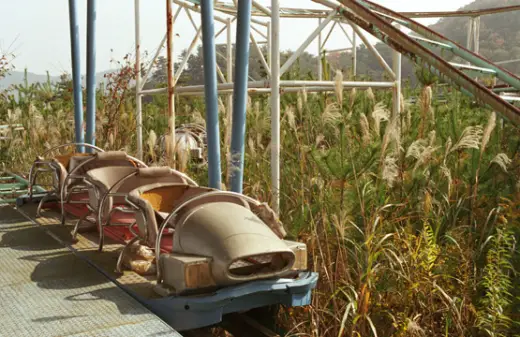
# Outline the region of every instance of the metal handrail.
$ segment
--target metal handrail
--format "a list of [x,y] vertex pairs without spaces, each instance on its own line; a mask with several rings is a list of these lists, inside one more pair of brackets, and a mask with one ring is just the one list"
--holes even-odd
[[104,152],[106,151],[96,146],[86,143],[65,143],[67,144],[62,144],[54,147],[44,152],[41,156],[44,156],[60,148],[63,148],[73,146],[82,146],[93,149],[99,152]]
[[[102,210],[103,210],[108,197],[114,196],[118,196],[127,197],[129,193],[120,193],[120,194],[112,192],[115,189],[120,187],[127,180],[137,175],[139,171],[137,170],[133,172],[122,178],[109,188],[107,192],[103,195],[100,201],[98,208],[98,222],[100,225],[99,229],[100,235],[100,244],[99,248],[101,251],[104,239],[104,234],[102,229],[108,222],[110,218],[111,213],[110,211],[107,220],[102,219]],[[185,174],[179,171],[173,169],[169,169],[177,174],[186,179],[188,183],[194,186],[199,186],[196,182]],[[133,206],[133,207],[138,208],[137,206],[130,203],[125,199],[125,201]]]
[[[63,148],[74,146],[81,146],[93,149],[99,152],[105,152],[105,150],[93,145],[86,143],[65,143],[67,144],[62,144],[51,148],[42,153],[39,157],[38,155],[37,158],[31,167],[29,174],[29,187],[28,185],[29,191],[29,197],[32,197],[33,193],[33,186],[36,182],[36,177],[39,171],[35,172],[33,178],[33,172],[34,168],[38,165],[42,165],[42,164],[51,166],[52,160],[38,159],[43,158],[50,153],[58,149]],[[54,178],[58,178],[56,172],[54,172]]]
[[[64,202],[63,202],[68,181],[72,179],[69,178],[74,175],[76,171],[83,167],[87,164],[97,159],[98,157],[94,156],[84,161],[73,169],[67,176],[64,181],[61,187],[60,195],[61,205],[61,223],[64,224],[65,222],[65,217]],[[126,159],[130,161],[134,161],[135,162],[143,167],[149,167],[145,163],[138,159],[132,156],[126,155]],[[74,176],[78,179],[85,180],[85,175],[80,176]]]
[[160,284],[162,282],[161,277],[161,271],[159,259],[160,259],[160,244],[162,237],[163,232],[169,224],[172,219],[176,216],[181,209],[185,207],[189,204],[193,202],[201,199],[208,196],[212,196],[229,195],[236,196],[245,200],[257,206],[262,205],[259,201],[250,197],[239,193],[227,191],[214,191],[195,196],[187,200],[181,204],[175,207],[164,221],[159,229],[158,234],[155,245],[156,260],[157,280],[157,284]]

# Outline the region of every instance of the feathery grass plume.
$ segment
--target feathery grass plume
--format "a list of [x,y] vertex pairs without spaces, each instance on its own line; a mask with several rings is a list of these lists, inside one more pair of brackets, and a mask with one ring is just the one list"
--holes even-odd
[[322,119],[324,123],[324,125],[334,125],[341,121],[342,116],[339,109],[338,105],[334,103],[329,103],[325,108],[325,109],[322,114]]
[[352,114],[352,111],[356,100],[357,94],[357,90],[356,88],[352,88],[350,94],[350,102],[349,106],[350,114]]
[[219,97],[218,100],[218,109],[219,115],[225,115],[226,111],[226,108],[223,102],[221,97]]
[[294,111],[292,107],[290,106],[289,105],[286,109],[285,114],[287,118],[287,121],[291,129],[296,132],[297,129],[296,124],[296,119]]
[[365,146],[369,144],[371,140],[370,131],[370,126],[368,120],[368,119],[364,113],[360,113],[360,127],[362,135],[362,139],[363,143]]
[[248,140],[248,145],[250,153],[252,157],[256,157],[256,153],[255,144],[253,138],[249,137]]
[[316,148],[321,149],[325,147],[324,140],[325,140],[325,136],[322,134],[318,134],[320,135],[316,136],[315,143]]
[[260,114],[260,101],[255,101],[254,106],[254,111],[255,117],[259,116]]
[[399,175],[398,160],[396,156],[391,154],[387,156],[386,156],[383,162],[382,178],[387,184],[389,188],[392,188],[397,180]]
[[400,100],[400,108],[401,114],[405,113],[406,108],[404,96],[402,92],[401,91]]
[[299,114],[301,115],[303,112],[303,96],[301,91],[300,90],[297,94],[297,109]]
[[110,147],[114,149],[115,139],[113,131],[110,131],[108,137],[108,142]]
[[148,137],[147,142],[148,149],[152,162],[155,162],[155,147],[157,139],[156,133],[152,130],[151,130]]
[[490,115],[488,122],[484,130],[482,138],[481,147],[481,155],[483,154],[489,142],[492,133],[496,126],[496,113],[492,112]]
[[252,99],[250,95],[248,94],[247,98],[246,107],[247,111],[250,111],[252,106],[251,107],[252,103]]
[[[203,125],[205,125],[205,120],[202,116],[201,112],[197,110],[194,110],[191,115],[192,115],[193,122],[196,124]],[[231,125],[230,122],[229,125]],[[231,120],[230,117],[229,119]]]
[[508,171],[508,167],[512,162],[512,160],[504,153],[499,153],[491,160],[490,165],[494,164],[498,165],[506,174]]
[[375,95],[371,87],[369,87],[366,91],[366,96],[371,102],[375,103],[376,99]]
[[418,139],[411,144],[408,149],[406,155],[407,159],[409,157],[414,157],[415,159],[419,159],[422,153],[428,144],[427,140],[423,139]]
[[307,104],[308,100],[308,93],[306,88],[304,87],[302,91],[301,90],[303,102],[305,104]]
[[189,149],[183,149],[179,151],[177,151],[176,161],[178,164],[178,170],[182,172],[185,172],[188,166],[189,159],[190,157],[190,153]]
[[447,179],[448,183],[448,197],[452,195],[451,194],[452,182],[453,182],[450,169],[443,163],[440,167],[441,172],[443,176]]
[[483,132],[482,128],[479,124],[478,126],[469,126],[464,129],[458,142],[450,148],[449,153],[452,153],[460,150],[467,149],[479,149],[480,142],[482,138]]
[[419,128],[419,138],[423,138],[425,127],[429,121],[428,116],[432,114],[431,109],[432,98],[433,94],[431,86],[428,85],[423,88],[419,101],[420,108],[421,112],[421,122]]
[[420,166],[428,163],[431,159],[433,154],[439,147],[430,146],[428,140],[420,139],[413,142],[408,149],[406,155],[407,158],[410,157],[417,159],[416,165],[413,170],[414,171]]
[[343,105],[343,74],[340,70],[336,70],[335,81],[335,91],[336,97],[338,101],[339,106],[342,107]]
[[388,121],[390,117],[390,112],[384,104],[383,102],[380,102],[375,105],[374,109],[371,114],[371,118],[373,119],[373,130],[374,134],[378,137],[380,137],[380,129],[381,121]]
[[400,152],[400,139],[399,120],[398,116],[394,116],[391,120],[385,131],[381,147],[381,159],[385,156],[387,150],[390,143],[395,142],[396,146],[396,152]]
[[443,163],[446,164],[446,161],[447,157],[449,154],[453,144],[452,143],[451,137],[448,137],[448,138],[445,144],[444,158]]
[[429,134],[428,138],[429,146],[434,146],[436,141],[436,131],[434,130],[432,130]]
[[420,100],[420,106],[422,111],[426,114],[428,114],[431,107],[433,94],[431,86],[425,86],[422,91],[421,93]]
[[405,131],[408,131],[412,126],[412,119],[411,102],[408,98],[408,100],[405,100],[404,105],[405,109],[403,110],[406,111],[406,115],[405,124],[406,124]]
[[170,134],[166,134],[164,137],[164,141],[165,147],[166,158],[168,161],[173,157],[174,147],[173,141],[171,136]]

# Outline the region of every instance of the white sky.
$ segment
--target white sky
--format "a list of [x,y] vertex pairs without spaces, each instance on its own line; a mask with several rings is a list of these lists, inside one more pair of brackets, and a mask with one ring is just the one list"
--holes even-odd
[[[19,71],[26,67],[30,72],[43,74],[46,70],[55,76],[63,72],[71,72],[70,53],[70,42],[68,18],[68,0],[0,0],[0,50],[14,51],[17,56],[15,65]],[[97,22],[97,70],[101,71],[111,68],[110,59],[120,60],[126,53],[134,53],[134,0],[99,0]],[[165,0],[141,0],[141,24],[142,46],[152,56],[165,33]],[[398,11],[422,11],[455,10],[473,1],[471,0],[439,0],[433,1],[415,0],[376,0],[376,2]],[[317,19],[282,19],[281,48],[295,50],[317,26]],[[189,46],[194,35],[195,31],[185,13],[181,13],[175,27],[175,33],[180,34],[175,39],[175,56]],[[86,43],[86,0],[78,0],[80,24],[82,67],[82,73],[85,73]],[[327,44],[326,49],[336,49],[348,47],[348,43],[342,31],[338,29],[331,36]],[[309,0],[281,0],[281,7],[324,8]],[[316,55],[317,43],[313,42],[307,50]],[[270,0],[258,0],[262,5],[270,6]],[[225,33],[216,42],[225,43]],[[436,20],[421,20],[428,25]],[[195,22],[199,22],[199,15],[194,15]],[[216,22],[216,31],[223,25]],[[233,36],[237,26],[233,25]]]

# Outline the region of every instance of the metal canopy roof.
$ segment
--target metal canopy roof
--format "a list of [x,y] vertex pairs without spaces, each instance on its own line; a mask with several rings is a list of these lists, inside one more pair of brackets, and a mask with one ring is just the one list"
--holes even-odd
[[[411,18],[430,18],[453,17],[474,17],[492,14],[504,13],[514,11],[520,11],[520,5],[515,6],[511,6],[494,8],[477,10],[457,11],[420,12],[400,12],[401,15]],[[331,10],[327,9],[315,9],[293,8],[280,8],[280,17],[287,18],[324,18],[328,16]],[[223,13],[231,15],[236,15],[237,9],[233,2],[216,1],[214,9]],[[269,17],[266,13],[253,5],[252,12],[252,16]],[[185,0],[197,5],[200,5],[200,0]],[[270,10],[267,6],[266,8]]]

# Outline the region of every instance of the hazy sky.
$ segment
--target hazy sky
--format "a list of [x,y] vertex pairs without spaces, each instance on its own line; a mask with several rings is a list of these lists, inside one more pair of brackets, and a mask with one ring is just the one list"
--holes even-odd
[[[71,71],[70,58],[70,42],[68,18],[68,0],[0,0],[0,49],[13,51],[17,56],[15,64],[19,71],[26,67],[30,72],[43,73],[48,70],[52,75]],[[97,70],[101,71],[111,68],[110,59],[120,59],[127,53],[134,53],[134,0],[99,0],[98,5],[97,28]],[[143,48],[152,55],[165,34],[165,0],[141,0],[141,27]],[[282,19],[281,44],[282,49],[296,49],[317,26],[317,19]],[[432,1],[388,0],[375,1],[397,11],[422,11],[455,10],[473,1],[471,0],[438,0]],[[189,46],[194,35],[195,30],[183,11],[176,24],[175,55]],[[82,73],[85,73],[86,25],[86,0],[78,0],[80,24],[82,63]],[[321,8],[323,7],[309,0],[281,0],[281,7]],[[348,43],[339,29],[331,35],[326,49],[344,48]],[[308,51],[315,54],[318,47],[315,42],[309,46]],[[264,5],[269,6],[271,0],[258,0]],[[216,42],[225,43],[225,33]],[[431,23],[436,20],[422,20],[421,23]],[[199,17],[195,14],[194,18],[198,25]],[[216,26],[217,31],[222,25],[218,22]],[[233,24],[233,31],[237,28]]]

